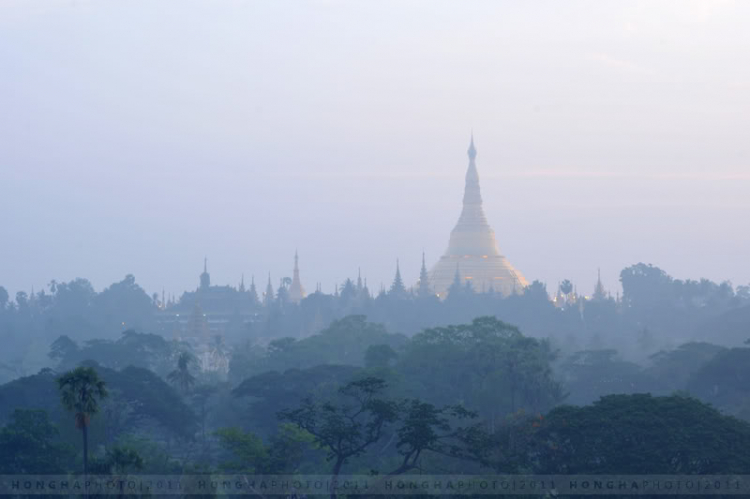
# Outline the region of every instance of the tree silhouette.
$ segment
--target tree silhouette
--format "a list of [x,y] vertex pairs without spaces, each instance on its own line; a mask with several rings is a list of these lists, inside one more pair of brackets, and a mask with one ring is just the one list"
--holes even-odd
[[[369,377],[356,381],[352,381],[338,390],[342,398],[338,401],[314,402],[311,397],[304,399],[302,405],[298,409],[281,411],[278,415],[279,419],[291,422],[313,435],[316,443],[328,451],[328,459],[335,461],[332,472],[333,480],[337,478],[344,463],[350,458],[362,455],[368,447],[380,440],[385,427],[397,420],[398,406],[393,402],[380,398],[386,386],[385,380]],[[335,499],[336,493],[332,492],[331,497]]]
[[84,476],[88,471],[88,428],[91,416],[95,415],[99,410],[98,401],[108,396],[104,381],[100,379],[96,371],[91,367],[79,367],[61,375],[57,379],[58,387],[61,393],[62,405],[68,410],[75,413],[75,425],[82,431],[83,445],[83,456]]
[[560,285],[560,289],[563,294],[567,296],[568,295],[573,291],[573,285],[570,280],[566,279],[565,278]]
[[190,364],[194,361],[193,357],[187,352],[181,352],[178,358],[177,368],[169,373],[167,376],[167,380],[171,383],[179,387],[183,393],[187,393],[195,383],[195,377],[190,373],[189,368]]

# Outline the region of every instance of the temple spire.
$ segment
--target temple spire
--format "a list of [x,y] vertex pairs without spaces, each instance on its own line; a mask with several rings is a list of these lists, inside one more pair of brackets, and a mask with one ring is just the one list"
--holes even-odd
[[271,275],[269,271],[268,277],[268,281],[264,298],[264,303],[268,308],[272,305],[274,297],[274,293],[273,288],[271,282]]
[[406,295],[406,290],[404,286],[403,281],[400,274],[400,266],[397,258],[397,264],[395,277],[393,282],[389,291],[389,295],[397,296],[400,297]]
[[607,294],[602,283],[601,278],[600,267],[597,270],[597,281],[594,292],[592,298],[597,301],[603,300],[607,298]]
[[[468,150],[469,164],[465,179],[465,187],[463,203],[464,203],[464,212],[468,205],[478,205],[481,212],[482,208],[482,200],[478,173],[475,160],[477,154],[472,135],[470,146]],[[484,220],[484,212],[480,213],[476,214],[481,216]],[[483,221],[486,225],[486,220]]]
[[208,258],[204,257],[204,267],[203,272],[200,276],[200,284],[199,289],[205,290],[210,287],[210,276],[207,270],[207,259]]
[[419,282],[418,291],[418,295],[423,298],[432,294],[430,287],[428,271],[427,270],[425,260],[425,254],[426,253],[422,252],[422,265],[421,265]]
[[291,285],[289,291],[288,295],[290,301],[294,303],[298,303],[305,298],[306,294],[304,289],[301,283],[300,276],[298,261],[298,254],[296,249],[295,251],[294,262],[293,277]]

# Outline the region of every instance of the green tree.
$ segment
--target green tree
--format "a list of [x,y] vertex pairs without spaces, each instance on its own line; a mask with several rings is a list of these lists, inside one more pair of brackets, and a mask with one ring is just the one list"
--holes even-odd
[[750,348],[743,347],[722,350],[705,363],[691,375],[687,383],[687,389],[690,393],[728,413],[746,419],[750,419]]
[[576,352],[567,358],[560,364],[558,372],[569,393],[567,403],[581,405],[591,403],[604,395],[620,393],[631,393],[639,391],[645,391],[645,380],[638,365],[621,359],[617,351],[613,349],[604,350],[586,350]]
[[250,432],[246,432],[238,428],[223,428],[216,431],[220,446],[226,451],[227,458],[220,463],[219,467],[222,471],[232,473],[277,474],[293,474],[299,472],[299,467],[303,462],[305,453],[311,449],[314,443],[314,436],[292,423],[285,423],[278,426],[276,433],[268,439],[269,444],[265,445],[261,438]]
[[538,457],[536,472],[543,474],[744,474],[750,472],[750,456],[747,452],[750,442],[750,424],[730,416],[722,415],[719,411],[696,399],[682,396],[654,397],[649,394],[608,395],[588,407],[564,406],[553,409],[541,423],[535,438],[538,446],[532,453]]
[[372,368],[376,368],[380,369],[388,367],[393,360],[397,358],[397,354],[390,345],[370,345],[365,352],[365,367],[372,369]]
[[508,414],[521,409],[535,413],[543,413],[564,398],[560,384],[553,378],[550,363],[557,356],[547,341],[526,337],[515,327],[491,317],[480,317],[468,324],[427,329],[416,335],[398,359],[397,370],[407,382],[411,398],[419,398],[440,406],[461,405],[478,411],[491,428]]
[[404,473],[418,467],[419,458],[426,452],[430,452],[455,458],[465,458],[478,459],[476,440],[480,430],[478,426],[465,427],[454,427],[450,422],[476,418],[476,413],[467,410],[461,406],[454,406],[438,408],[431,404],[416,400],[407,400],[401,405],[402,423],[397,432],[398,441],[396,445],[401,460],[397,467],[387,474],[396,475]]
[[263,443],[262,439],[253,433],[247,432],[235,427],[221,428],[214,433],[218,437],[220,446],[227,452],[229,458],[220,462],[219,468],[225,472],[236,473],[263,474],[268,472],[270,458],[268,449]]
[[385,400],[382,395],[386,386],[383,380],[370,377],[351,382],[339,389],[340,399],[336,401],[315,402],[308,396],[299,408],[279,412],[279,418],[293,423],[313,435],[316,443],[328,451],[328,459],[333,461],[332,475],[335,480],[347,460],[361,455],[373,444],[379,441],[385,428],[396,420],[398,415],[398,406],[393,402]]
[[59,433],[56,426],[51,423],[46,411],[37,409],[30,410],[16,409],[11,416],[11,422],[0,430],[0,474],[41,474],[62,473],[66,471],[65,463],[70,459],[72,453],[70,448],[58,442]]
[[144,463],[143,459],[136,450],[122,445],[118,445],[107,450],[103,458],[91,461],[91,472],[100,475],[112,475],[114,474],[121,475],[144,469]]
[[83,460],[84,474],[88,474],[88,429],[91,417],[99,411],[99,400],[106,398],[108,394],[104,381],[100,379],[95,369],[91,367],[79,367],[63,374],[57,378],[58,387],[60,391],[62,404],[69,411],[74,412],[76,427],[82,431],[83,447]]
[[78,344],[66,335],[62,335],[53,342],[50,347],[49,358],[61,362],[79,350]]
[[717,355],[726,350],[723,347],[709,343],[701,342],[690,342],[679,346],[673,350],[657,352],[649,357],[651,364],[645,369],[644,374],[650,378],[650,385],[648,390],[638,390],[647,391],[655,395],[668,395],[681,390],[685,390],[688,382],[692,376]]
[[323,399],[334,397],[338,389],[351,381],[359,371],[357,367],[334,365],[321,365],[306,369],[289,369],[282,373],[272,371],[257,375],[245,380],[231,392],[237,397],[253,397],[249,412],[256,428],[266,434],[272,433],[278,425],[277,413],[287,409],[299,406],[306,397],[314,397]]

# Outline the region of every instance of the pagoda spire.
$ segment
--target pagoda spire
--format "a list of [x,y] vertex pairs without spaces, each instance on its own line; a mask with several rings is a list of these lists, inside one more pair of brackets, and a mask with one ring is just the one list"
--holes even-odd
[[268,277],[268,281],[265,294],[264,297],[264,303],[268,308],[272,305],[274,297],[274,293],[273,288],[271,282],[271,275],[269,271]]
[[210,276],[207,270],[207,257],[204,257],[204,267],[203,272],[200,276],[200,285],[199,289],[206,290],[210,287]]
[[397,258],[397,262],[396,273],[394,279],[389,291],[389,294],[395,296],[402,296],[406,294],[406,290],[404,286],[403,281],[401,277],[400,270],[399,260]]
[[244,272],[241,276],[241,281],[239,287],[239,292],[245,292],[244,277]]
[[466,219],[465,222],[480,223],[483,225],[488,225],[483,210],[481,192],[478,173],[475,162],[477,153],[474,143],[472,134],[470,146],[467,152],[469,159],[469,164],[465,178],[465,187],[463,201],[463,209],[459,223],[460,225],[462,219]]
[[607,299],[607,294],[602,283],[601,278],[600,267],[597,270],[597,281],[594,292],[592,298],[597,301],[601,301]]
[[423,298],[432,294],[430,288],[429,277],[425,261],[425,254],[423,250],[422,255],[422,265],[421,265],[419,282],[418,291],[418,295]]
[[306,294],[300,280],[300,277],[298,261],[298,253],[295,249],[293,277],[291,285],[288,293],[290,301],[294,303],[298,303],[305,298]]

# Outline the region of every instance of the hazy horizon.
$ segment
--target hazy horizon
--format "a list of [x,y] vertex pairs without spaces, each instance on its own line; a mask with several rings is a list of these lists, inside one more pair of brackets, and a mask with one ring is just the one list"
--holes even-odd
[[242,274],[263,287],[270,271],[274,286],[291,274],[295,249],[299,251],[302,282],[310,293],[319,281],[326,293],[361,269],[372,291],[392,281],[397,258],[408,285],[417,279],[423,250],[430,267],[445,250],[460,211],[469,138],[473,129],[485,209],[501,250],[528,279],[546,282],[551,293],[567,277],[585,294],[592,292],[599,267],[605,287],[616,293],[620,269],[639,262],[656,264],[675,277],[750,284],[750,221],[750,175],[747,133],[750,120],[750,33],[745,29],[750,3],[728,1],[526,2],[229,2],[116,2],[10,0],[0,3],[0,207],[3,213],[0,283],[12,294],[84,276],[99,290],[131,273],[146,291],[173,294],[195,288],[206,256],[213,284],[238,285]]

